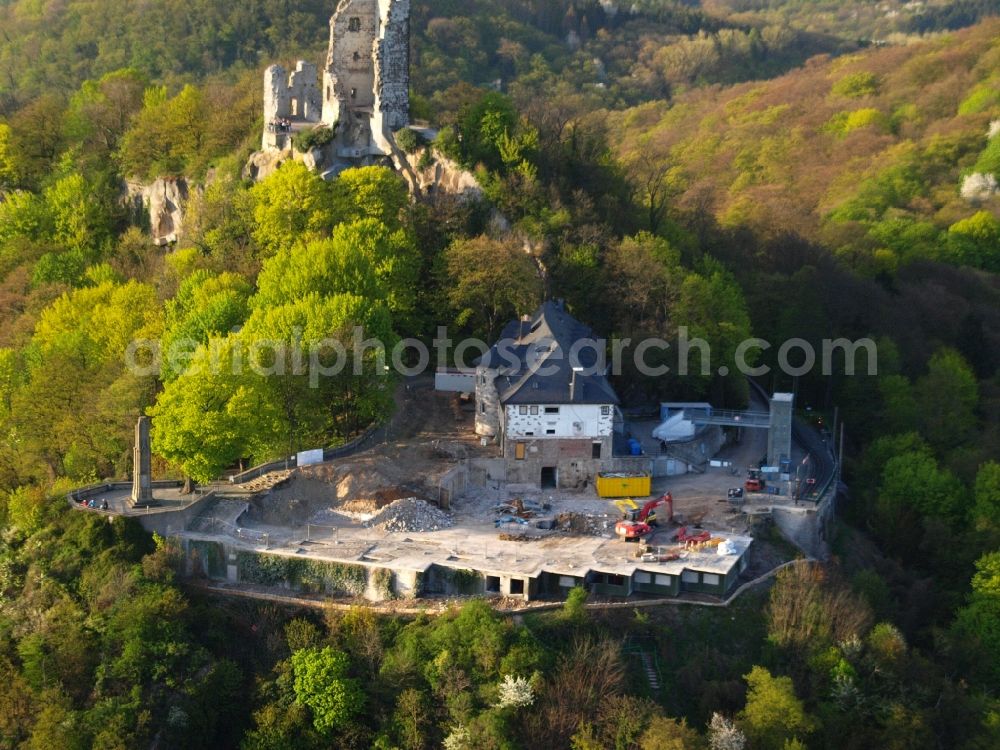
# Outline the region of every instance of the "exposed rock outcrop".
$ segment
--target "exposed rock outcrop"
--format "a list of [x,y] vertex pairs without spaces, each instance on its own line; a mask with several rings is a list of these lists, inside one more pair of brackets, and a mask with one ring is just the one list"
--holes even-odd
[[[160,177],[150,184],[133,181],[127,182],[127,199],[134,223],[143,225],[148,221],[151,238],[154,245],[161,247],[177,243],[183,237],[185,209],[191,196],[191,189],[186,179],[182,177]],[[194,191],[200,191],[202,187],[195,187]]]
[[455,195],[468,200],[475,200],[482,197],[483,191],[475,176],[453,161],[435,152],[431,156],[429,166],[424,156],[426,148],[422,148],[411,154],[405,154],[406,168],[398,169],[410,185],[411,192],[417,195],[430,196],[437,194]]

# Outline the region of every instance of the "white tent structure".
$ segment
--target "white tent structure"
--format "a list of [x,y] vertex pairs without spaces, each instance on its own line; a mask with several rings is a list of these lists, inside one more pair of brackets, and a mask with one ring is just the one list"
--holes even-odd
[[686,417],[696,413],[710,413],[712,408],[708,403],[700,402],[696,403],[661,403],[660,415],[663,422],[651,431],[653,438],[667,443],[685,441],[694,437],[697,429],[695,423]]

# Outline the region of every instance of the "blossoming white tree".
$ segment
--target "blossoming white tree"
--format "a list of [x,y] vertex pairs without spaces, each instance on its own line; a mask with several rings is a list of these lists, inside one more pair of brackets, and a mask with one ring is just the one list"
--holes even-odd
[[499,686],[499,699],[497,705],[502,708],[509,707],[523,707],[530,706],[534,701],[534,691],[529,680],[523,677],[516,677],[512,675],[505,675]]

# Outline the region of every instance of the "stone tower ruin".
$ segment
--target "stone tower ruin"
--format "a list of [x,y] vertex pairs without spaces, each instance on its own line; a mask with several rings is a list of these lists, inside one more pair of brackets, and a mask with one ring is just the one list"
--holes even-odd
[[336,130],[332,156],[339,159],[362,160],[368,157],[392,155],[394,150],[393,132],[408,125],[409,45],[409,20],[410,0],[340,0],[330,22],[330,43],[320,89],[316,67],[301,60],[289,76],[281,66],[270,66],[265,73],[264,90],[265,130],[263,140],[263,150],[285,150],[291,148],[291,137],[295,132],[312,128],[321,123]]

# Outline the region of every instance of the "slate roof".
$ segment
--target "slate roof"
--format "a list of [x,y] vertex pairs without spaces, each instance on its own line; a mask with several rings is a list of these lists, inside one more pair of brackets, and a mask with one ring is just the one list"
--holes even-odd
[[[513,320],[504,328],[499,339],[478,364],[499,371],[495,383],[501,404],[615,404],[620,403],[614,390],[598,366],[598,351],[604,352],[604,342],[592,330],[569,315],[559,301],[548,301],[541,305],[528,320]],[[585,371],[577,373],[572,397],[573,364],[583,367]],[[577,342],[596,342],[595,346]]]

